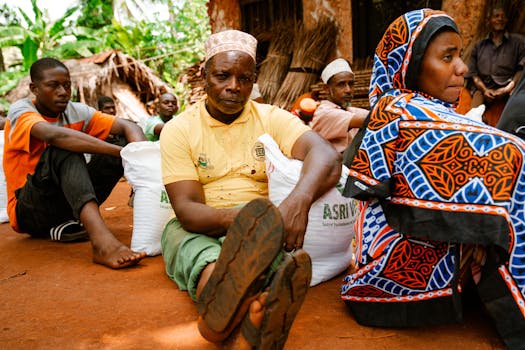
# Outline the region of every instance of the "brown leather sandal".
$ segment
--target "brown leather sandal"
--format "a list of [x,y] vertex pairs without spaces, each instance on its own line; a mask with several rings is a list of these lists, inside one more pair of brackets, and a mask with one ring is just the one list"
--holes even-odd
[[241,326],[241,331],[243,336],[254,349],[274,350],[283,348],[287,339],[292,324],[304,300],[310,284],[311,278],[311,260],[308,254],[304,250],[300,249],[292,253],[286,253],[273,278],[268,289],[268,295],[264,304],[264,314],[262,323],[260,329],[253,325],[249,318],[249,314],[246,315]]
[[199,329],[204,337],[211,341],[221,341],[230,335],[236,325],[231,324],[233,319],[238,319],[237,323],[243,319],[237,315],[242,304],[247,311],[246,301],[258,295],[264,286],[267,270],[281,251],[284,243],[284,225],[279,211],[269,200],[260,198],[252,201],[243,207],[228,230],[213,272],[198,298],[197,307],[200,314]]

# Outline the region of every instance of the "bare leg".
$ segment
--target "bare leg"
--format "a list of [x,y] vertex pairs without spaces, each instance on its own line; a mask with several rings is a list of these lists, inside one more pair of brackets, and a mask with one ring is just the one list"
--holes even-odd
[[99,208],[96,202],[90,201],[84,205],[80,213],[80,219],[87,231],[91,241],[93,250],[93,262],[115,269],[123,268],[129,266],[137,264],[142,258],[146,256],[146,252],[134,252],[115,238],[115,237],[106,225],[100,213]]
[[[242,304],[240,305],[239,310],[234,318],[230,324],[223,332],[219,333],[213,331],[209,328],[201,317],[199,317],[198,324],[199,331],[204,338],[210,341],[218,343],[223,341],[241,321],[249,307],[251,302],[258,296],[256,294],[254,297],[244,300]],[[197,285],[196,296],[198,299],[202,290],[208,281],[215,267],[215,263],[209,263],[202,272]]]
[[196,295],[197,299],[198,299],[202,291],[202,290],[208,281],[210,277],[214,270],[215,265],[215,261],[207,265],[201,273],[198,284],[197,285]]

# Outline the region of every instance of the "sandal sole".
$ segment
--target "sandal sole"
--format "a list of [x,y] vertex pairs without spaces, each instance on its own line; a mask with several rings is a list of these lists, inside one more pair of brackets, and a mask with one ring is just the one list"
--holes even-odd
[[235,316],[243,300],[257,294],[263,287],[265,272],[282,249],[284,242],[284,227],[281,215],[277,208],[267,199],[257,199],[250,202],[241,210],[228,230],[213,272],[198,299],[197,308],[207,326],[213,331],[218,333],[222,332],[228,327]]
[[271,283],[269,293],[264,306],[265,312],[260,332],[260,342],[256,347],[256,349],[270,350],[283,348],[288,337],[289,332],[295,318],[303,303],[309,287],[312,274],[310,256],[303,250],[298,250],[293,254],[285,254],[282,264],[282,268],[278,269]]

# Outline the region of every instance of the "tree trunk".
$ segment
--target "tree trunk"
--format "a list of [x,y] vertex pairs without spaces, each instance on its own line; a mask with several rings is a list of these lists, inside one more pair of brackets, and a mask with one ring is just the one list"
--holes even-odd
[[0,72],[4,72],[5,71],[5,67],[3,53],[1,47],[0,50]]

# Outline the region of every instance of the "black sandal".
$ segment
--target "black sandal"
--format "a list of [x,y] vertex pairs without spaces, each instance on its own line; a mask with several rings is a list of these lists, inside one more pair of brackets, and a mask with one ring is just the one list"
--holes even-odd
[[50,238],[53,241],[64,242],[68,242],[85,241],[89,239],[89,235],[80,221],[76,220],[71,220],[51,228],[49,232]]

